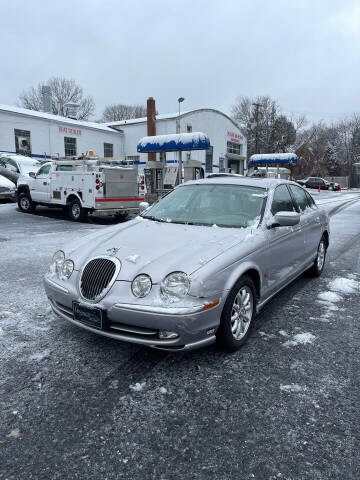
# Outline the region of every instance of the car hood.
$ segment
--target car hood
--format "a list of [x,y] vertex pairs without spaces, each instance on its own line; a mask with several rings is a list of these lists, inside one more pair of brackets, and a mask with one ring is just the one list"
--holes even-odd
[[[118,280],[131,281],[138,273],[145,273],[150,275],[154,283],[158,283],[169,273],[180,270],[190,275],[224,252],[240,243],[251,243],[251,238],[255,229],[250,227],[241,229],[184,225],[158,222],[143,219],[139,217],[129,222],[104,229],[82,238],[65,248],[66,257],[74,261],[76,270],[80,270],[92,256],[114,255],[120,260],[122,264]],[[249,249],[249,245],[244,250],[245,255]],[[237,259],[239,256],[239,251],[237,251]]]

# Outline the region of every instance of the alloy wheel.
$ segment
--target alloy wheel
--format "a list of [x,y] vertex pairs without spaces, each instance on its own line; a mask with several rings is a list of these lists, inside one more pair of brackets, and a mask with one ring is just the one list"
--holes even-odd
[[317,260],[317,267],[319,271],[321,271],[324,265],[326,252],[325,242],[322,240],[319,245],[318,249]]
[[231,330],[233,337],[237,340],[241,340],[245,335],[250,326],[251,321],[253,312],[253,295],[251,289],[246,285],[241,287],[234,300],[231,312]]

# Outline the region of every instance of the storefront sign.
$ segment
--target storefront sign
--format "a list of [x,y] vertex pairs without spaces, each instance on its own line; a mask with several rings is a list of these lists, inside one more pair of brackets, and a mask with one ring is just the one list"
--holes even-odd
[[230,141],[237,143],[241,143],[241,140],[243,140],[243,136],[240,134],[234,132],[228,131],[227,132],[227,136],[228,136]]
[[59,131],[60,133],[64,133],[74,135],[78,135],[80,136],[82,132],[81,129],[71,128],[67,127],[59,126]]

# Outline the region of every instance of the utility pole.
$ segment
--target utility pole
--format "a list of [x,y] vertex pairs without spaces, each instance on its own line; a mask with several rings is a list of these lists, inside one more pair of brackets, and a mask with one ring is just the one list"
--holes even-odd
[[252,104],[255,108],[255,120],[256,124],[255,137],[255,154],[258,153],[258,121],[259,109],[262,105],[258,103],[254,103]]

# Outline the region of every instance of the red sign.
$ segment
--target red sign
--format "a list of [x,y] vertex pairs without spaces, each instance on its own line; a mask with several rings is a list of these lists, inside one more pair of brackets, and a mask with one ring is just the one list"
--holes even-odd
[[64,133],[70,134],[73,135],[81,135],[82,132],[81,129],[69,128],[70,127],[59,126],[59,132]]
[[227,135],[230,139],[230,141],[237,143],[241,143],[241,141],[243,138],[244,137],[240,134],[228,131],[227,130]]

